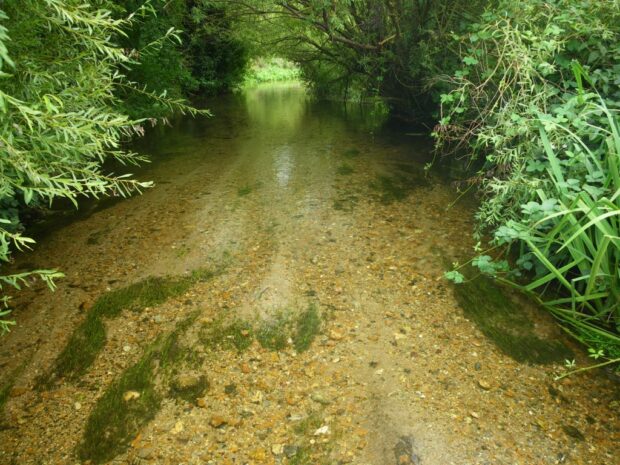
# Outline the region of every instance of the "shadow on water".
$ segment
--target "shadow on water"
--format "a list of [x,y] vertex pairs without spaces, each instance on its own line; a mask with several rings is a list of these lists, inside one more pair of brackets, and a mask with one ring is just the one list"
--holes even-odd
[[547,335],[541,336],[536,335],[536,329],[533,321],[527,311],[527,304],[517,301],[507,290],[491,279],[483,276],[479,276],[460,284],[453,285],[454,295],[466,317],[476,324],[480,331],[496,345],[504,353],[520,363],[543,364],[558,362],[573,358],[573,353],[562,341]]

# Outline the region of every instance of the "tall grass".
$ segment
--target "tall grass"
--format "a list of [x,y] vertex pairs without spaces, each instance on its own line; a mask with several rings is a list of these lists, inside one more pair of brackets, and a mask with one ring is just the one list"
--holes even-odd
[[[535,155],[545,169],[539,175],[541,188],[535,190],[530,201],[522,205],[520,218],[509,221],[496,230],[493,249],[502,248],[507,252],[519,248],[515,269],[509,269],[508,261],[481,255],[470,261],[481,271],[517,288],[532,296],[558,319],[567,332],[587,346],[591,357],[600,361],[595,367],[620,363],[620,126],[616,109],[612,110],[598,94],[584,92],[580,83],[580,92],[553,114],[539,114],[539,133],[540,153]],[[457,283],[465,279],[456,269],[445,275]],[[586,77],[577,68],[574,73],[578,81]]]
[[[600,116],[605,126],[589,123],[591,132],[597,135],[600,145],[592,147],[591,141],[575,133],[567,125],[555,124],[556,128],[564,133],[573,143],[566,146],[577,150],[565,157],[550,143],[546,128],[540,127],[541,140],[550,165],[548,171],[558,200],[556,211],[535,222],[521,238],[542,266],[536,279],[522,288],[527,292],[536,294],[541,303],[559,319],[570,334],[589,346],[595,358],[603,357],[612,363],[620,360],[620,131],[617,116],[601,101],[590,108],[591,115]],[[599,190],[586,189],[573,193],[561,165],[579,151],[584,157],[584,179],[598,179]],[[539,189],[538,193],[541,203],[549,200],[547,194]]]

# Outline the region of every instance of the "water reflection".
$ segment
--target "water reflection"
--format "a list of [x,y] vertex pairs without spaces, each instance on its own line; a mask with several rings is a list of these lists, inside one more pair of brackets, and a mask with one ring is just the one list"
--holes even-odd
[[294,165],[294,158],[291,146],[283,146],[276,150],[274,160],[277,183],[281,187],[286,187],[289,183]]
[[303,121],[309,99],[306,89],[300,84],[287,84],[261,86],[248,90],[244,93],[246,110],[252,124],[268,129],[291,130],[298,128]]

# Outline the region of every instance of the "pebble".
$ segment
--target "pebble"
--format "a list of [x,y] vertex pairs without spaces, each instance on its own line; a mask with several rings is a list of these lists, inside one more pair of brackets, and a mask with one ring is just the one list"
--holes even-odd
[[148,459],[152,457],[155,451],[153,447],[144,447],[139,449],[138,448],[137,455],[139,458],[144,460]]
[[184,425],[182,421],[177,421],[174,425],[170,432],[173,434],[177,434],[183,431],[184,429]]
[[323,435],[327,435],[330,434],[330,430],[329,425],[325,425],[315,430],[316,431],[312,434],[315,436]]
[[283,450],[285,456],[289,458],[293,457],[298,453],[299,447],[295,445],[284,445]]
[[127,391],[123,394],[123,398],[125,402],[129,402],[129,401],[137,399],[140,397],[140,393],[136,391],[130,390],[131,391]]
[[314,401],[322,405],[328,405],[332,402],[329,399],[325,398],[322,394],[318,393],[312,393],[310,397]]
[[15,387],[11,389],[9,395],[14,398],[14,397],[18,397],[28,392],[28,389],[23,387]]
[[191,374],[184,373],[179,375],[174,379],[173,384],[174,388],[181,391],[190,389],[198,386],[202,381],[201,377]]
[[251,401],[253,403],[257,404],[261,404],[263,400],[263,393],[260,391],[256,391],[254,395],[252,396]]
[[219,428],[227,424],[228,422],[225,418],[219,415],[213,415],[210,420],[209,423],[212,427],[217,428]]
[[489,390],[493,387],[492,386],[488,381],[481,379],[480,378],[477,382],[478,386],[483,389],[485,390]]

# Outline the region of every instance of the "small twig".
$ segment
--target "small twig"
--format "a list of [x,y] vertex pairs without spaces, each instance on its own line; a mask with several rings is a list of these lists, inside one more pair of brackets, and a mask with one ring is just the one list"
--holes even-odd
[[598,364],[580,368],[555,377],[554,380],[557,381],[577,373],[593,369],[602,367],[616,363],[620,363],[620,358],[615,358],[617,359],[612,359]]

